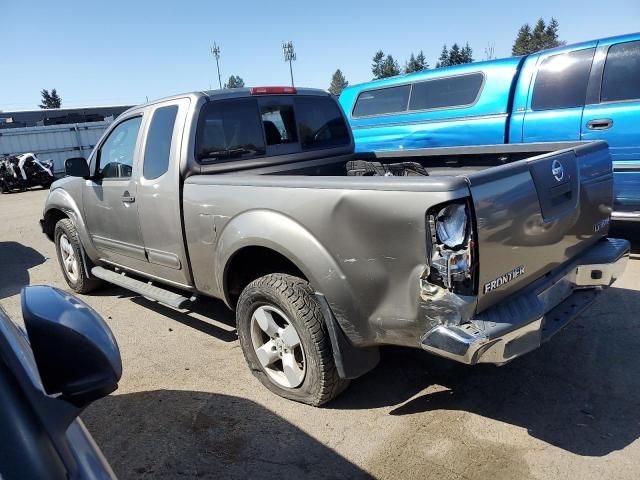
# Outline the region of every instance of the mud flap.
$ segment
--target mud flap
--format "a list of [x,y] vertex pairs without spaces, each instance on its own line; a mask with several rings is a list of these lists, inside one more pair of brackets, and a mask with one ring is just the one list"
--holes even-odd
[[378,347],[373,347],[359,348],[354,346],[345,335],[338,324],[324,295],[316,291],[315,295],[321,308],[330,338],[336,368],[340,377],[344,379],[351,379],[358,378],[374,368],[379,362],[380,356]]

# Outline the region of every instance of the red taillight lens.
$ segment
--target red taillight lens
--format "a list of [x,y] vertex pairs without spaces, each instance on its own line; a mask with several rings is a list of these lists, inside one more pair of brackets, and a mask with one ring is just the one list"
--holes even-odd
[[251,95],[259,95],[280,94],[296,94],[297,92],[296,87],[278,86],[271,87],[253,87],[249,90]]

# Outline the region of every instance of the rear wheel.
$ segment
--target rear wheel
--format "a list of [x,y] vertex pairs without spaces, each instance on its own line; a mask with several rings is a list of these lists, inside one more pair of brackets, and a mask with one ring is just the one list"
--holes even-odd
[[329,338],[321,311],[310,286],[305,280],[287,274],[270,274],[255,280],[246,287],[239,298],[236,313],[238,333],[243,353],[252,372],[269,390],[283,397],[316,406],[326,403],[343,391],[349,382],[339,377],[335,366]]
[[[101,285],[101,280],[94,278],[89,278],[85,271],[94,266],[84,253],[82,245],[79,240],[75,226],[70,219],[66,218],[58,221],[55,227],[54,234],[57,256],[65,279],[68,285],[77,293],[88,293]],[[84,261],[88,262],[86,270]]]

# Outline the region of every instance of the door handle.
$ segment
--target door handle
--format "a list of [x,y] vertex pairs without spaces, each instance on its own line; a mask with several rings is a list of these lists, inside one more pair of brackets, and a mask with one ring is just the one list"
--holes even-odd
[[608,118],[604,118],[602,119],[597,119],[589,120],[586,125],[588,129],[595,130],[605,130],[611,128],[613,124],[613,120]]
[[131,194],[127,191],[125,191],[122,196],[122,202],[125,203],[131,203],[135,202],[135,197],[130,195]]

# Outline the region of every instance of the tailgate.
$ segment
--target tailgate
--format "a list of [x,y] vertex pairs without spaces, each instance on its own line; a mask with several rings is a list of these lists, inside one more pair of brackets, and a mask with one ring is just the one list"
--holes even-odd
[[594,142],[588,144],[519,161],[468,175],[476,219],[479,262],[478,279],[478,312],[485,309],[573,258],[596,241],[607,234],[613,197],[613,179],[609,151],[606,142]]

